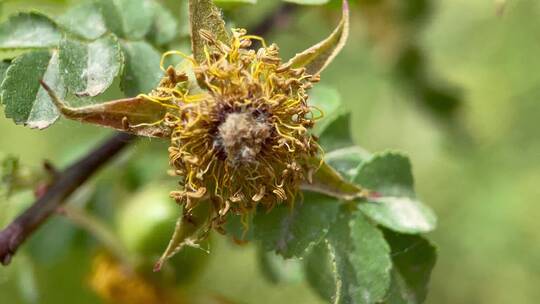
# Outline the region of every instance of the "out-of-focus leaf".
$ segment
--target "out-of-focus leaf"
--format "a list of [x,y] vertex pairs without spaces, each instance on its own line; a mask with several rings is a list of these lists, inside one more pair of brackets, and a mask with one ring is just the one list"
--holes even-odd
[[282,205],[278,206],[268,213],[263,210],[258,211],[253,220],[253,234],[254,238],[261,241],[264,249],[270,251],[274,251],[286,258],[297,257],[301,257],[305,255],[310,247],[317,243],[324,237],[331,225],[335,220],[340,205],[336,199],[324,195],[306,192],[304,196],[303,202],[297,202],[293,208]]
[[378,223],[388,228],[399,232],[408,233],[418,233],[432,231],[436,225],[436,218],[433,212],[426,206],[415,198],[414,191],[413,180],[410,163],[407,157],[399,153],[387,152],[388,153],[378,154],[368,161],[363,164],[354,180],[354,182],[372,191],[376,191],[378,195],[370,196],[368,203],[362,204],[359,207],[366,215]]
[[260,268],[262,273],[268,281],[274,284],[283,283],[298,283],[304,281],[304,274],[301,261],[297,259],[286,259],[274,253],[259,249],[257,254]]
[[104,20],[106,27],[112,32],[121,37],[125,37],[124,27],[123,22],[123,17],[115,2],[111,0],[97,0],[95,2],[99,9]]
[[60,70],[66,86],[69,91],[79,96],[96,96],[102,93],[112,84],[115,77],[120,73],[124,60],[120,46],[115,35],[110,34],[99,39],[89,42],[78,41],[66,38],[60,43],[60,51],[59,55],[60,63]]
[[155,3],[151,0],[113,0],[117,7],[122,17],[123,27],[126,38],[133,39],[139,39],[144,37],[149,31],[153,23],[155,14]]
[[11,118],[18,124],[23,124],[33,128],[43,129],[51,125],[58,118],[59,114],[46,91],[42,89],[39,82],[43,79],[62,98],[66,95],[64,85],[60,76],[59,65],[58,52],[54,51],[52,54],[47,51],[37,51],[24,54],[16,58],[6,72],[6,75],[1,87],[1,92],[2,102],[5,106],[5,113],[7,118]]
[[423,237],[416,235],[405,235],[385,230],[385,237],[391,247],[393,264],[392,277],[392,283],[387,298],[383,303],[390,304],[419,304],[424,302],[426,297],[431,272],[435,264],[437,254],[435,246]]
[[141,39],[149,32],[154,20],[154,17],[156,12],[154,3],[150,0],[98,0],[98,4],[105,21],[107,28],[119,36],[129,39]]
[[46,16],[35,12],[29,13],[20,13],[11,17],[5,22],[0,25],[0,49],[22,49],[43,48],[47,48],[56,46],[62,38],[61,33],[56,24]]
[[313,111],[317,115],[322,115],[323,117],[317,121],[313,130],[314,134],[319,135],[334,121],[339,114],[344,112],[339,93],[337,90],[331,87],[322,85],[316,85],[310,92],[309,105],[315,108]]
[[366,193],[363,188],[350,182],[325,162],[323,162],[319,169],[312,175],[312,181],[304,182],[301,187],[304,190],[320,193],[342,200],[348,201],[364,197]]
[[159,123],[164,117],[167,111],[166,107],[159,103],[140,97],[116,100],[82,107],[74,108],[67,106],[46,83],[41,83],[57,107],[65,117],[87,123],[97,124],[98,125],[132,133],[137,135],[151,137],[162,137],[167,136],[169,130]]
[[99,38],[107,32],[107,25],[97,2],[85,2],[71,8],[57,20],[58,22],[65,30],[87,39],[93,40]]
[[347,0],[343,0],[343,13],[342,20],[334,31],[329,37],[315,45],[300,53],[299,53],[284,65],[293,68],[298,68],[305,67],[308,73],[315,75],[320,73],[324,70],[343,48],[348,37],[349,31],[349,8]]
[[155,44],[160,46],[168,44],[176,38],[178,34],[180,26],[178,21],[171,11],[166,8],[159,2],[155,2],[155,14],[153,23],[150,30],[147,34],[147,38]]
[[391,268],[390,249],[383,236],[382,232],[374,226],[360,213],[352,213],[348,210],[342,210],[339,217],[324,240],[306,257],[306,272],[309,283],[322,298],[332,303],[363,303],[370,304],[383,300],[390,285],[390,276]]
[[160,68],[160,61],[161,57],[159,52],[146,42],[142,41],[130,42],[125,41],[122,45],[125,57],[125,66],[122,77],[121,86],[127,96],[136,96],[141,93],[147,93],[156,87],[163,74]]
[[229,41],[229,35],[225,27],[225,23],[222,17],[220,10],[215,6],[211,0],[189,0],[189,6],[191,30],[192,45],[193,55],[198,62],[202,62],[205,58],[204,51],[204,40],[199,34],[202,29],[211,33],[220,41],[228,43]]
[[328,119],[332,121],[324,128],[324,130],[319,138],[319,143],[325,151],[332,151],[338,149],[349,147],[354,145],[350,129],[350,113],[342,112]]

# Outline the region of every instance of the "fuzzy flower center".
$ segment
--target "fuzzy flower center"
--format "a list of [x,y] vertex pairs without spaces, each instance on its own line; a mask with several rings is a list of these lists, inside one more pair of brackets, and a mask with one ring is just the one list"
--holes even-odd
[[224,123],[219,126],[219,135],[214,144],[221,147],[225,152],[227,161],[233,166],[237,167],[243,164],[257,163],[256,157],[260,152],[266,140],[270,137],[272,128],[264,118],[255,118],[252,113],[229,113]]

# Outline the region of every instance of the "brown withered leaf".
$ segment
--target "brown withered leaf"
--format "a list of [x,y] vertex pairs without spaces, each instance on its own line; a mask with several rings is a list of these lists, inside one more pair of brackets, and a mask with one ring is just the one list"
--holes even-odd
[[41,81],[41,85],[45,89],[60,112],[67,118],[81,122],[94,124],[142,136],[151,137],[167,137],[170,131],[160,123],[164,118],[168,110],[165,106],[147,99],[138,97],[115,100],[87,106],[75,108],[66,105],[45,82]]
[[349,201],[356,199],[367,197],[368,191],[359,186],[348,181],[335,170],[325,162],[324,162],[318,170],[312,175],[312,180],[302,184],[301,188],[308,191],[320,193],[342,200]]
[[302,52],[297,54],[285,64],[285,67],[298,68],[305,67],[308,73],[314,75],[320,74],[331,62],[343,48],[347,40],[349,33],[349,9],[348,0],[343,0],[342,18],[338,26],[329,37],[315,45]]
[[193,54],[197,62],[201,62],[205,59],[204,46],[204,40],[200,34],[201,30],[211,33],[214,37],[220,41],[225,42],[229,42],[229,35],[226,29],[225,24],[220,11],[213,3],[211,0],[189,0],[189,13]]

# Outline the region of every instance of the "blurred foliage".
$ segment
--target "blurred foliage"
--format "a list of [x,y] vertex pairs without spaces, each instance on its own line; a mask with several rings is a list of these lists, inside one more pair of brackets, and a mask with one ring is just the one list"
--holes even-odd
[[[533,0],[509,2],[499,18],[495,1],[442,0],[438,1],[386,1],[356,1],[351,40],[345,51],[323,75],[324,84],[336,88],[352,116],[352,139],[369,150],[396,149],[407,151],[414,166],[418,196],[433,205],[440,219],[439,228],[429,236],[438,244],[440,257],[432,277],[427,303],[535,303],[540,296],[536,283],[540,278],[540,226],[534,216],[538,209],[540,166],[537,160],[540,153],[539,124],[540,106],[540,77],[535,76],[534,69],[540,68],[538,36],[540,27],[540,4]],[[36,234],[10,267],[0,269],[0,303],[60,303],[68,301],[83,303],[99,302],[87,283],[92,259],[97,252],[95,241],[84,232],[57,217]],[[189,294],[200,295],[199,303],[221,303],[209,294],[215,293],[234,300],[241,293],[244,303],[321,303],[303,280],[297,280],[298,266],[282,265],[277,257],[264,257],[265,263],[260,264],[260,250],[251,244],[239,246],[216,234],[211,244],[212,254],[205,263],[204,271],[189,284]],[[130,203],[134,191],[150,181],[163,181],[167,163],[163,144],[144,139],[125,157],[103,172],[91,186],[97,188],[85,206],[111,225],[115,223],[114,211]],[[38,168],[45,157],[60,165],[66,164],[80,156],[108,132],[64,120],[41,133],[14,126],[9,120],[1,119],[0,149],[3,153],[16,155],[25,163]],[[286,57],[310,45],[332,29],[337,12],[330,7],[299,9],[295,19],[284,32],[275,31],[268,38],[279,43]],[[394,240],[388,249],[395,264],[421,256],[417,269],[430,265],[432,248],[427,241],[385,231],[383,237]],[[34,8],[53,15],[62,13],[71,1],[12,1],[3,2],[2,18],[16,11]],[[237,25],[252,24],[277,6],[277,1],[265,1],[251,7],[235,6],[226,12]],[[405,288],[413,288],[426,277],[420,272],[410,281],[399,277],[411,269],[397,268],[390,278],[393,294],[399,298]],[[367,16],[369,6],[376,7],[384,2],[390,12],[374,19],[398,28],[399,32],[374,30],[375,22]],[[8,211],[0,215],[12,219],[32,198],[32,193],[24,192],[12,196],[8,203]],[[454,122],[472,138],[472,144],[465,145],[440,127]],[[443,120],[437,123],[409,104],[417,103]],[[273,279],[271,284],[262,273]],[[172,0],[165,5],[174,8]],[[336,164],[352,160],[340,159]],[[399,43],[393,44],[395,34]]]

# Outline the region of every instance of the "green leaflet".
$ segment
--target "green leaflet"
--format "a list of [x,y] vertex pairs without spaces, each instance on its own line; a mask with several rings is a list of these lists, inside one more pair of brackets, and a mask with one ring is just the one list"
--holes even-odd
[[96,96],[102,93],[111,86],[115,78],[121,72],[124,59],[120,46],[117,39],[112,33],[91,42],[85,42],[64,38],[60,44],[60,70],[68,91],[79,96]]
[[306,67],[308,73],[315,75],[320,74],[331,62],[343,48],[348,37],[349,31],[349,8],[347,0],[343,0],[343,13],[342,20],[334,31],[329,37],[295,56],[286,63],[285,66],[296,68]]
[[44,48],[48,48],[56,46],[62,37],[57,25],[50,19],[46,16],[36,12],[32,12],[30,13],[20,13],[11,17],[5,22],[0,25],[0,49],[21,49]]
[[385,152],[387,153],[377,154],[368,161],[363,164],[354,180],[355,183],[360,184],[371,190],[379,193],[370,197],[368,203],[359,205],[359,208],[369,217],[378,223],[388,228],[399,232],[408,233],[419,233],[431,231],[436,227],[436,217],[429,207],[426,206],[415,198],[412,173],[410,163],[407,157],[401,154],[392,152]]
[[309,283],[322,298],[331,303],[364,303],[369,304],[378,302],[384,298],[390,285],[390,274],[391,268],[390,249],[381,232],[374,226],[359,212],[352,213],[348,210],[343,209],[324,241],[315,248],[306,259],[306,273]]
[[15,59],[7,70],[4,81],[2,82],[1,91],[2,102],[5,106],[5,114],[7,118],[11,118],[18,124],[23,124],[32,128],[37,128],[42,129],[48,127],[58,118],[59,114],[46,91],[41,87],[39,82],[43,79],[56,92],[63,98],[65,95],[65,90],[63,82],[60,77],[59,68],[58,51],[51,53],[47,51],[36,51],[21,55]]
[[222,18],[220,10],[215,6],[211,0],[189,0],[189,6],[191,30],[192,48],[194,57],[196,61],[201,62],[205,59],[204,50],[204,40],[199,34],[201,30],[205,30],[211,33],[220,41],[228,43],[229,41],[229,35],[225,27],[225,23]]
[[301,257],[305,255],[308,249],[319,242],[326,234],[335,220],[340,206],[335,199],[324,195],[306,192],[303,201],[299,200],[292,209],[282,205],[275,208],[268,213],[263,210],[259,210],[254,217],[252,226],[254,239],[261,241],[263,249],[270,251],[274,251],[286,258],[297,257]]
[[427,294],[427,287],[431,273],[436,261],[437,253],[436,247],[423,237],[416,235],[406,235],[384,230],[385,237],[391,247],[393,264],[391,287],[384,303],[389,304],[419,304],[424,302]]
[[148,43],[143,41],[129,42],[127,41],[122,43],[122,48],[124,52],[126,63],[123,73],[121,83],[121,87],[127,96],[135,96],[141,93],[145,93],[149,92],[156,87],[163,74],[160,68],[160,62],[161,56],[159,52]]

